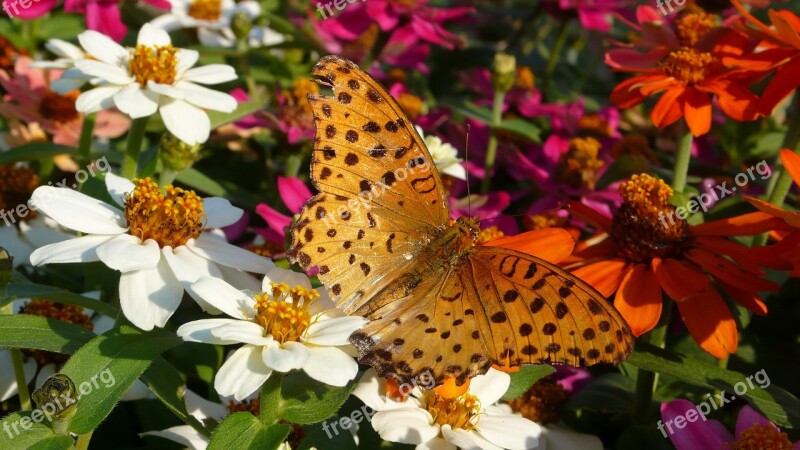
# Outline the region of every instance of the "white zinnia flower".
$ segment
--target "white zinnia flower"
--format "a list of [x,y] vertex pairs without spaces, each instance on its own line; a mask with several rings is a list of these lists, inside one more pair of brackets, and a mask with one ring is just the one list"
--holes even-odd
[[232,353],[216,375],[215,388],[219,394],[241,400],[256,391],[271,375],[273,371],[286,372],[299,368],[314,379],[333,386],[343,386],[357,375],[358,366],[351,355],[353,350],[348,339],[351,334],[365,324],[365,318],[344,316],[335,307],[325,291],[321,294],[312,288],[307,275],[275,267],[263,279],[262,292],[252,295],[238,290],[219,279],[204,277],[192,286],[193,291],[200,297],[232,318],[199,320],[185,324],[176,332],[187,341],[224,345],[244,343],[241,347]]
[[146,23],[139,31],[136,49],[126,49],[99,32],[88,30],[80,34],[77,39],[90,57],[75,61],[75,67],[88,76],[97,77],[103,80],[98,86],[81,94],[76,101],[76,109],[81,112],[90,113],[115,106],[132,118],[143,118],[159,112],[167,129],[174,135],[190,145],[207,141],[210,131],[210,119],[204,110],[230,112],[236,109],[238,103],[232,96],[196,84],[218,84],[236,79],[236,74],[232,66],[216,64],[193,68],[199,57],[198,51],[173,48],[168,33]]
[[423,390],[419,387],[414,387],[403,401],[386,395],[386,380],[378,377],[373,369],[368,369],[352,393],[377,412],[372,416],[372,426],[384,440],[415,445],[417,450],[440,450],[473,449],[494,450],[507,449],[518,450],[544,448],[541,438],[542,429],[538,424],[513,413],[507,405],[496,405],[510,385],[510,375],[492,368],[485,374],[471,379],[467,392],[453,398],[445,398],[433,390]]
[[415,124],[418,134],[422,137],[427,148],[432,157],[437,168],[440,172],[462,180],[467,180],[466,168],[460,163],[464,160],[458,158],[457,150],[451,144],[443,142],[438,136],[432,135],[425,135],[421,127]]
[[[84,236],[39,248],[29,257],[32,265],[101,261],[109,267],[122,272],[119,288],[120,301],[123,313],[136,326],[145,330],[163,326],[179,305],[185,288],[191,295],[190,284],[203,276],[223,277],[222,266],[257,273],[265,273],[275,265],[270,260],[229,244],[224,239],[203,230],[227,226],[237,221],[244,212],[224,199],[215,197],[202,199],[193,192],[167,186],[167,195],[148,179],[135,183],[109,173],[105,177],[109,194],[121,209],[67,188],[41,187],[34,191],[31,200],[39,210],[64,227],[81,232]],[[195,297],[202,308],[215,312],[214,308]]]
[[[261,7],[258,2],[247,0],[237,3],[233,0],[169,0],[171,7],[171,11],[152,20],[149,24],[167,31],[172,31],[183,28],[197,28],[199,41],[204,45],[216,47],[235,47],[237,39],[232,28],[232,20],[237,13],[244,13],[252,23],[261,15]],[[268,28],[253,25],[247,37],[250,47],[259,47],[281,43],[285,41],[284,36]]]
[[59,78],[52,81],[50,87],[53,91],[62,95],[74,90],[80,89],[87,81],[93,84],[101,83],[101,79],[88,76],[84,73],[75,67],[75,63],[86,58],[86,53],[78,47],[68,42],[58,39],[50,39],[44,44],[47,49],[58,57],[55,61],[35,61],[30,63],[30,67],[35,68],[64,70]]

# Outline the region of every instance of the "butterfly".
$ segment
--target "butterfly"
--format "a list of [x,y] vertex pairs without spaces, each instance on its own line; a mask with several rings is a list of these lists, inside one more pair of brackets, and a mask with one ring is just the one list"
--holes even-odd
[[426,146],[397,102],[377,81],[351,61],[338,56],[325,56],[311,69],[317,82],[333,91],[333,96],[321,93],[309,95],[316,127],[311,164],[311,181],[319,193],[308,201],[291,229],[292,243],[287,256],[306,270],[317,266],[318,276],[345,314],[364,316],[369,322],[349,338],[359,353],[359,361],[373,366],[379,374],[407,384],[420,375],[433,376],[438,385],[451,376],[460,385],[473,376],[485,373],[493,364],[509,366],[543,363],[558,363],[580,366],[603,362],[618,363],[629,357],[634,341],[628,325],[602,295],[574,275],[542,259],[512,249],[476,245],[480,229],[477,218],[463,217],[451,223],[447,194]]

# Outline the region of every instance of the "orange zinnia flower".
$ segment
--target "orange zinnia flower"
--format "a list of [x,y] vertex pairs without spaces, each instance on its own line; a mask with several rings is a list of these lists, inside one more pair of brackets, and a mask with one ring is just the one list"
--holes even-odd
[[693,136],[705,135],[710,129],[712,118],[712,98],[716,96],[721,110],[734,120],[747,121],[756,119],[759,113],[757,97],[747,89],[747,85],[753,72],[741,69],[733,69],[722,65],[723,56],[737,56],[746,53],[748,42],[741,33],[730,31],[721,33],[718,16],[706,13],[698,8],[691,12],[684,14],[676,22],[676,33],[680,47],[661,46],[671,50],[657,65],[646,69],[639,65],[623,67],[618,64],[612,66],[614,70],[641,74],[619,84],[612,92],[611,99],[619,108],[627,109],[640,104],[650,97],[663,93],[650,114],[653,122],[659,128],[669,125],[684,117]]
[[789,10],[776,11],[771,9],[768,13],[774,28],[769,27],[760,21],[743,8],[739,0],[732,0],[733,4],[746,20],[757,28],[743,27],[747,33],[761,40],[761,47],[766,47],[765,50],[755,53],[737,56],[730,56],[723,58],[724,63],[730,65],[749,70],[763,72],[775,70],[775,74],[763,92],[760,103],[760,110],[763,115],[770,115],[777,105],[800,86],[800,77],[796,74],[800,73],[800,17]]
[[624,201],[612,219],[576,202],[570,204],[572,212],[580,218],[606,232],[608,237],[596,244],[580,248],[566,261],[573,272],[607,296],[615,294],[614,305],[626,319],[634,335],[638,336],[654,328],[662,314],[662,291],[677,302],[680,314],[690,333],[703,349],[718,358],[723,358],[736,351],[738,343],[736,323],[720,293],[720,289],[755,314],[764,315],[768,310],[757,292],[778,290],[778,285],[761,277],[764,273],[759,267],[775,266],[768,258],[754,257],[750,249],[725,237],[751,235],[770,230],[781,221],[761,212],[692,226],[676,215],[676,208],[668,202],[673,190],[663,182],[647,174],[636,175],[619,187]]

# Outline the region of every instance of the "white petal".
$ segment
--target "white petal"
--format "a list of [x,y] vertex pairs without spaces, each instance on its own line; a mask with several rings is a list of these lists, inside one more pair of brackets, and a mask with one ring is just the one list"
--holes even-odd
[[186,81],[180,81],[176,83],[176,87],[183,92],[183,99],[192,104],[203,109],[220,111],[228,113],[234,111],[237,107],[238,103],[234,97],[228,94],[214,90]]
[[244,212],[241,208],[236,207],[231,204],[229,200],[218,197],[211,197],[203,199],[203,208],[207,218],[205,226],[208,228],[221,228],[232,224],[240,220]]
[[48,40],[45,44],[46,48],[57,56],[63,57],[74,60],[83,58],[85,55],[81,49],[71,43],[58,39],[54,38]]
[[271,374],[272,370],[264,365],[261,356],[261,347],[245,345],[232,353],[217,373],[214,385],[216,390],[220,395],[227,396],[233,395],[237,401],[241,401],[258,390]]
[[[65,78],[62,74],[62,77],[58,79],[53,81],[50,86],[51,90],[59,94],[64,95],[71,91],[79,89],[88,81],[84,78]],[[113,103],[113,100],[109,100],[110,103]],[[102,110],[102,107],[98,108]]]
[[329,385],[336,386],[344,386],[357,375],[358,369],[358,365],[353,358],[337,348],[333,347],[308,347],[307,349],[310,353],[310,357],[302,368],[311,378]]
[[158,109],[158,94],[141,89],[139,83],[134,83],[127,86],[114,95],[114,103],[119,110],[127,114],[134,119],[153,115]]
[[175,277],[165,261],[161,260],[155,269],[137,271],[122,274],[119,288],[121,308],[126,317],[135,325],[144,330],[151,330],[154,326],[163,327],[171,316],[178,308],[183,294],[183,288]]
[[150,25],[164,30],[168,32],[173,31],[179,29],[183,26],[180,21],[175,14],[168,13],[157,17],[149,22]]
[[177,279],[187,287],[189,287],[201,277],[208,276],[219,278],[221,274],[213,262],[208,259],[201,257],[190,251],[185,245],[177,248],[165,247],[162,249],[162,253]]
[[116,320],[114,318],[101,314],[96,314],[92,319],[93,329],[94,333],[99,335],[104,333],[114,328],[116,324]]
[[121,207],[125,206],[124,198],[126,193],[131,193],[135,188],[134,183],[126,178],[108,172],[105,176],[106,189],[113,200]]
[[80,95],[76,101],[75,106],[79,112],[88,113],[96,112],[105,109],[109,109],[114,106],[113,97],[120,88],[119,86],[100,86],[84,92]]
[[261,290],[261,282],[246,272],[228,267],[223,265],[218,265],[218,268],[222,274],[225,281],[240,290],[254,291],[257,292]]
[[212,64],[204,66],[193,68],[186,71],[181,79],[187,81],[204,84],[218,84],[238,79],[234,68],[228,65],[218,64]]
[[[6,349],[0,349],[0,375],[0,401],[5,401],[17,394],[17,385],[15,375],[13,369],[13,362],[10,351]],[[32,358],[28,358],[23,364],[26,380],[28,383],[34,378],[37,368],[37,362]]]
[[287,372],[294,369],[300,369],[305,365],[310,355],[309,350],[301,343],[290,341],[282,344],[275,341],[264,348],[262,356],[264,364],[273,369],[283,372]]
[[245,0],[236,4],[234,12],[243,11],[252,19],[257,18],[261,13],[261,7],[258,2],[249,0]]
[[441,430],[443,437],[463,450],[503,450],[502,447],[499,447],[486,440],[477,433],[473,431],[468,431],[461,429],[453,429],[448,425],[444,425]]
[[182,79],[185,72],[195,65],[199,58],[199,52],[194,50],[186,49],[178,49],[176,56],[177,60],[176,69],[176,76],[178,79]]
[[157,94],[166,96],[175,99],[181,100],[185,98],[187,93],[180,89],[174,86],[170,85],[157,83],[153,81],[148,81],[147,89]]
[[97,248],[97,254],[100,260],[109,267],[115,270],[119,270],[123,273],[140,270],[151,269],[155,268],[161,258],[161,254],[160,249],[156,241],[149,239],[143,242],[137,237],[127,234],[121,234]]
[[311,289],[311,282],[305,274],[278,267],[275,267],[266,272],[262,284],[262,291],[267,292],[271,291],[270,283],[285,283],[292,287],[299,285],[306,289]]
[[268,346],[273,344],[274,339],[271,335],[263,336],[264,330],[261,325],[248,321],[237,320],[223,325],[211,331],[213,335],[223,340],[260,346]]
[[45,246],[34,251],[30,256],[31,265],[38,266],[43,264],[60,263],[94,262],[99,260],[96,251],[99,246],[115,237],[115,235],[89,235]]
[[367,321],[363,317],[348,316],[344,317],[336,318],[325,320],[320,320],[310,325],[308,332],[309,336],[307,342],[318,345],[334,346],[349,345],[349,338],[351,334],[365,325]]
[[124,393],[120,399],[122,401],[132,401],[144,399],[150,399],[155,398],[154,394],[150,391],[146,384],[145,384],[137,378],[128,390]]
[[228,345],[241,343],[241,341],[234,339],[223,339],[213,332],[221,326],[241,322],[235,319],[223,318],[225,319],[205,319],[186,323],[178,328],[177,333],[184,341],[205,343],[219,345]]
[[162,431],[150,431],[141,433],[142,436],[154,436],[164,438],[180,444],[192,450],[205,450],[210,442],[209,438],[205,437],[189,425],[182,425],[169,428]]
[[497,402],[506,392],[510,384],[510,377],[507,373],[494,369],[490,368],[486,374],[475,377],[471,380],[469,390],[470,394],[477,396],[483,405],[491,405]]
[[168,130],[174,135],[183,141],[191,145],[199,143],[203,143],[207,141],[210,133],[210,120],[204,111],[182,100],[169,99],[160,108],[160,114]]
[[461,164],[452,164],[444,169],[442,172],[455,178],[463,180],[466,180],[467,174],[465,167]]
[[538,448],[542,442],[541,437],[542,431],[539,425],[529,420],[517,415],[507,414],[509,415],[486,415],[480,416],[476,426],[477,431],[486,439],[499,447],[512,450],[521,450]]
[[106,203],[76,191],[66,188],[57,188],[49,186],[43,186],[36,189],[31,197],[30,204],[66,228],[89,234],[117,234],[124,233],[127,229],[126,221],[122,212]]
[[376,411],[382,411],[406,406],[400,402],[396,401],[385,395],[386,391],[387,382],[385,378],[378,377],[374,369],[370,368],[362,375],[352,393],[370,408]]
[[111,84],[124,86],[132,84],[139,84],[135,82],[135,78],[129,74],[126,70],[116,65],[111,65],[100,61],[88,59],[75,61],[75,67],[89,77],[97,77],[103,79]]
[[603,445],[601,440],[596,436],[579,433],[565,429],[561,429],[555,426],[549,426],[547,427],[541,427],[542,434],[548,450],[568,450],[572,449],[591,450],[603,450]]
[[186,246],[199,256],[225,266],[256,273],[265,273],[275,267],[274,263],[268,259],[242,248],[230,244],[219,238],[204,233],[192,241],[187,242]]
[[23,264],[30,264],[30,256],[34,249],[32,245],[21,238],[17,228],[13,225],[0,225],[0,243],[13,257],[13,267],[15,268]]
[[91,30],[87,30],[78,35],[78,39],[81,45],[91,56],[109,64],[120,65],[128,56],[128,51],[104,34]]
[[445,439],[441,437],[436,437],[436,438],[416,446],[415,450],[458,450],[457,446],[449,442]]
[[55,221],[48,219],[43,214],[34,219],[25,221],[19,223],[20,230],[25,240],[29,242],[36,247],[40,247],[46,245],[63,241],[74,237],[74,235],[68,234],[57,228]]
[[36,376],[35,387],[41,387],[46,381],[46,380],[57,373],[56,366],[54,363],[47,363],[39,369],[39,371]]
[[218,278],[206,276],[193,283],[191,287],[193,292],[209,304],[226,314],[236,319],[245,320],[252,318],[255,314],[254,305],[255,301],[252,297],[244,293],[222,280]]
[[235,36],[232,38],[227,35],[233,33],[224,33],[228,30],[214,30],[203,28],[198,28],[198,39],[200,43],[206,46],[213,47],[230,48],[236,45]]
[[229,413],[225,405],[221,403],[211,401],[204,398],[195,393],[184,386],[183,391],[184,402],[188,413],[201,421],[207,418],[209,418],[220,421],[230,414]]
[[137,40],[137,45],[142,45],[150,47],[171,45],[171,41],[167,32],[150,24],[144,24],[139,32]]
[[393,442],[412,444],[420,444],[431,440],[435,438],[439,435],[439,427],[435,425],[431,425],[433,419],[428,412],[422,409],[414,407],[415,408],[402,408],[379,412],[374,415],[372,419],[372,425],[379,434],[382,439]]

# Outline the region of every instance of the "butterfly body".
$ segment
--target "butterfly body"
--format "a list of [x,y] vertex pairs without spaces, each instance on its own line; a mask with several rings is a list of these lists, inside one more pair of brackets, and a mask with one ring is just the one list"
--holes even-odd
[[334,96],[309,95],[314,112],[316,129],[311,168],[312,184],[321,192],[307,202],[292,229],[292,245],[286,255],[304,268],[319,267],[319,277],[343,312],[367,317],[369,323],[351,337],[362,362],[372,365],[380,375],[405,383],[427,372],[440,384],[447,376],[456,377],[458,385],[496,364],[510,366],[538,363],[562,363],[576,366],[605,362],[619,362],[630,354],[633,339],[627,324],[602,296],[581,280],[545,260],[507,248],[478,245],[479,224],[475,218],[463,217],[451,223],[446,192],[426,146],[399,106],[379,83],[351,62],[338,56],[323,57],[313,70],[322,85],[332,88]]

